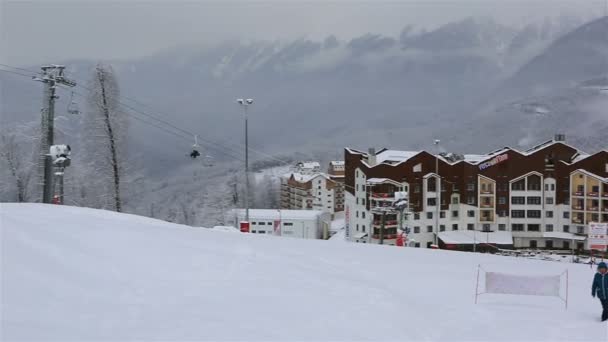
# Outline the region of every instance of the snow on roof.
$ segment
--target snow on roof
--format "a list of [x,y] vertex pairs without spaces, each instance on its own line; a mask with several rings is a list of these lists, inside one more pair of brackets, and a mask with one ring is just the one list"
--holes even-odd
[[581,153],[579,154],[578,154],[572,159],[571,163],[575,163],[585,159],[590,156],[589,154]]
[[511,232],[505,232],[503,231],[487,233],[483,232],[461,231],[446,231],[439,233],[439,237],[445,244],[460,244],[487,243],[501,245],[513,245],[513,238]]
[[320,168],[320,163],[315,161],[310,161],[306,162],[299,162],[296,164],[298,167],[307,168]]
[[572,240],[583,241],[587,238],[583,236],[579,236],[572,233],[560,232],[544,232],[543,235],[544,238],[552,238],[559,239]]
[[477,163],[487,158],[487,156],[485,155],[467,154],[464,155],[464,159],[466,162],[473,163]]
[[393,180],[388,178],[370,178],[367,180],[367,184],[380,184],[387,183],[399,186],[400,185],[399,182]]
[[343,161],[330,161],[330,164],[333,166],[344,166],[345,164],[345,162]]
[[[319,210],[290,210],[268,209],[249,209],[249,215],[250,219],[285,220],[312,220],[316,219],[324,214],[324,212]],[[245,209],[232,209],[232,215],[235,215],[245,217]]]
[[369,234],[362,232],[360,232],[354,235],[355,240],[356,239],[360,239],[365,237]]
[[291,176],[297,181],[301,183],[306,183],[318,177],[323,177],[331,180],[330,176],[322,172],[307,173],[295,172],[292,171],[287,173],[282,176],[285,178],[291,178]]
[[386,150],[381,152],[376,155],[376,162],[379,164],[385,162],[402,162],[406,161],[411,158],[420,153],[420,151],[408,151],[390,150]]

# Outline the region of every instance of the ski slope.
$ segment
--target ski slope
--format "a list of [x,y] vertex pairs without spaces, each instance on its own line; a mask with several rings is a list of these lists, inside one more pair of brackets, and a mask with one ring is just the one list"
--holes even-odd
[[[172,340],[245,340],[249,341],[338,340],[542,341],[608,340],[607,325],[599,322],[600,303],[589,295],[593,270],[586,266],[477,254],[303,240],[233,233],[182,226],[143,217],[82,208],[36,204],[0,204],[2,287],[1,340]],[[485,267],[506,272],[560,273],[567,266],[570,272],[570,304],[567,312],[558,298],[485,295],[474,305],[475,278],[478,262]]]

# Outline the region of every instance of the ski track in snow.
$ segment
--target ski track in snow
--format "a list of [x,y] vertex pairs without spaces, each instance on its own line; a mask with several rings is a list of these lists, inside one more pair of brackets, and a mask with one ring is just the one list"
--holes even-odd
[[[593,273],[589,266],[548,262],[478,254],[304,240],[230,233],[182,226],[147,218],[90,209],[37,204],[0,204],[2,263],[2,340],[254,340],[275,341],[298,340],[537,341],[608,340],[608,326],[599,322],[600,303],[589,295]],[[474,304],[475,278],[479,262],[491,270],[515,273],[525,272],[558,274],[568,267],[570,274],[570,301],[568,311],[557,298],[545,297],[484,295]]]

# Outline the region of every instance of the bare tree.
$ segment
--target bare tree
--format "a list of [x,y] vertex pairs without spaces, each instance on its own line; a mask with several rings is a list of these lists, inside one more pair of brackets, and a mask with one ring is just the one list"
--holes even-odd
[[14,191],[17,202],[25,202],[29,200],[29,187],[34,167],[31,163],[31,153],[29,153],[23,148],[20,145],[16,138],[15,134],[4,131],[0,133],[0,155],[1,163],[6,165],[5,169],[8,173],[5,177],[10,177],[12,181],[5,179],[4,183],[7,184],[11,183],[14,184]]
[[111,67],[100,63],[96,67],[90,85],[91,92],[88,101],[88,109],[87,118],[85,122],[87,147],[85,152],[90,160],[89,164],[93,173],[91,177],[97,182],[96,191],[101,201],[99,206],[121,212],[123,208],[121,188],[124,177],[126,158],[126,141],[128,126],[128,121],[125,113],[120,110],[119,97],[120,92],[116,78]]

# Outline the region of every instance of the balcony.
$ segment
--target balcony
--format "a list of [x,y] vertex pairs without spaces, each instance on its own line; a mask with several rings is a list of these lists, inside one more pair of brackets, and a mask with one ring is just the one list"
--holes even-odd
[[600,195],[596,192],[588,192],[587,195],[589,197],[597,197]]
[[587,208],[587,211],[598,211],[598,208],[600,207],[594,206],[596,207],[591,207]]
[[[395,239],[397,238],[397,234],[385,234],[384,236],[384,240],[388,240]],[[372,237],[373,239],[378,240],[380,239],[380,235],[379,234],[376,234],[372,235]]]
[[582,191],[575,191],[577,192],[573,192],[573,196],[577,196],[581,197],[584,196],[584,192]]
[[581,218],[572,218],[572,222],[574,223],[583,224],[584,222],[585,221]]
[[480,193],[482,195],[493,195],[494,193],[494,191],[492,190],[481,190]]
[[584,210],[584,206],[578,205],[572,205],[572,209],[575,210],[580,210],[580,211]]
[[383,199],[393,199],[394,197],[394,193],[372,193],[372,198]]
[[608,198],[608,192],[607,191],[603,191],[605,192],[602,194],[602,197],[604,197]]
[[494,205],[490,203],[491,204],[483,203],[479,205],[481,206],[479,207],[484,208],[494,208]]
[[[396,220],[387,220],[385,223],[385,228],[391,227],[395,227],[398,225],[398,221]],[[377,227],[381,227],[382,223],[381,221],[375,221],[374,220],[373,225]]]

